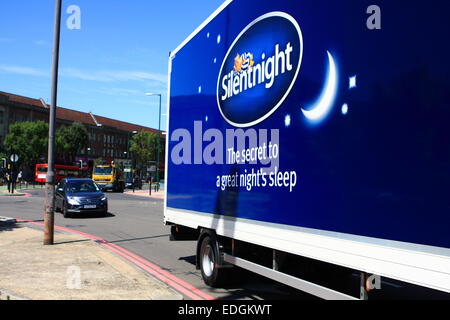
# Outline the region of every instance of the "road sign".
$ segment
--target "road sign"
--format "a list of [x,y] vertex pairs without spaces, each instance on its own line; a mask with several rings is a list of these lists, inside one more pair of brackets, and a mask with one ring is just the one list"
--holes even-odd
[[11,162],[15,162],[14,163],[18,161],[19,160],[19,156],[16,154],[12,154],[10,157]]

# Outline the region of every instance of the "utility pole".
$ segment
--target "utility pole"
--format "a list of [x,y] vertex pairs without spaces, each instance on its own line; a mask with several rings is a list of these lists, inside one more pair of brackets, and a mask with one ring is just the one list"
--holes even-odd
[[55,154],[55,130],[56,114],[57,100],[58,78],[59,57],[60,35],[61,13],[61,8],[62,0],[55,0],[54,41],[53,55],[52,68],[52,78],[51,101],[49,116],[49,128],[48,151],[48,170],[46,178],[46,194],[44,218],[44,245],[53,245],[54,239],[54,215],[55,193],[55,174],[54,170]]
[[161,129],[161,100],[162,96],[160,93],[159,98],[159,106],[158,131],[157,140],[158,138],[157,153],[157,160],[156,173],[157,187],[157,191],[159,191],[159,181],[160,183],[159,175],[160,157],[160,145],[161,139],[160,135]]
[[[162,94],[154,93],[146,93],[147,96],[159,96],[159,109],[158,128],[157,140],[156,169],[156,176],[157,190],[159,191],[159,171],[160,151],[160,142],[161,138],[160,134],[161,128],[161,104]],[[151,189],[151,184],[150,187]]]

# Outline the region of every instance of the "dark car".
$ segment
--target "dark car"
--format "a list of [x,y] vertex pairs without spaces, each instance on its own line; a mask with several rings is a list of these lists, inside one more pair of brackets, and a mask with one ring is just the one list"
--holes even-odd
[[125,180],[125,187],[131,189],[142,189],[142,184],[143,186],[142,180],[137,176],[135,177],[127,176]]
[[69,217],[74,214],[87,213],[99,213],[107,215],[108,211],[108,202],[106,197],[99,186],[91,179],[85,178],[65,178],[61,180],[56,189],[55,206],[55,210],[63,213],[64,217]]

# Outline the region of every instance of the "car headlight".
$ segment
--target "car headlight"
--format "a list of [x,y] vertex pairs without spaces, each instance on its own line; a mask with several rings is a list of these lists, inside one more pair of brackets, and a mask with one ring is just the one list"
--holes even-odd
[[72,205],[79,205],[79,201],[74,197],[68,197],[68,203]]
[[107,200],[106,196],[103,196],[101,199],[101,201],[106,201]]

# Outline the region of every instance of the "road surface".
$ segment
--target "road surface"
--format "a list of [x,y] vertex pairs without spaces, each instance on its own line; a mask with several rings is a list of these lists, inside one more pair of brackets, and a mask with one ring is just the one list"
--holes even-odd
[[[107,193],[110,213],[108,217],[86,216],[66,219],[59,213],[55,213],[55,225],[76,230],[99,237],[117,245],[153,263],[184,281],[218,299],[243,299],[248,300],[283,299],[312,299],[314,298],[285,286],[258,276],[252,276],[241,285],[223,289],[215,289],[207,287],[203,282],[200,271],[195,269],[195,259],[196,241],[169,241],[170,227],[163,225],[163,200],[116,193]],[[32,197],[0,197],[0,215],[27,220],[43,221],[44,193],[42,189],[28,190]],[[57,233],[54,240],[57,241]]]
[[[245,281],[223,289],[216,289],[208,287],[204,284],[199,270],[195,269],[195,259],[196,241],[169,241],[170,228],[163,225],[163,200],[116,193],[108,193],[110,214],[106,217],[86,216],[66,219],[59,213],[55,213],[55,225],[77,230],[104,239],[149,261],[171,274],[217,299],[236,300],[308,300],[316,298],[292,288],[253,274],[245,274]],[[36,189],[29,191],[32,197],[10,197],[0,196],[0,215],[27,220],[34,220],[42,222],[44,206],[43,189]],[[370,297],[377,299],[414,298],[425,298],[450,299],[450,295],[422,288],[412,287],[410,285],[383,279],[381,290]],[[355,294],[358,295],[358,275],[356,272],[351,285],[355,287]]]

